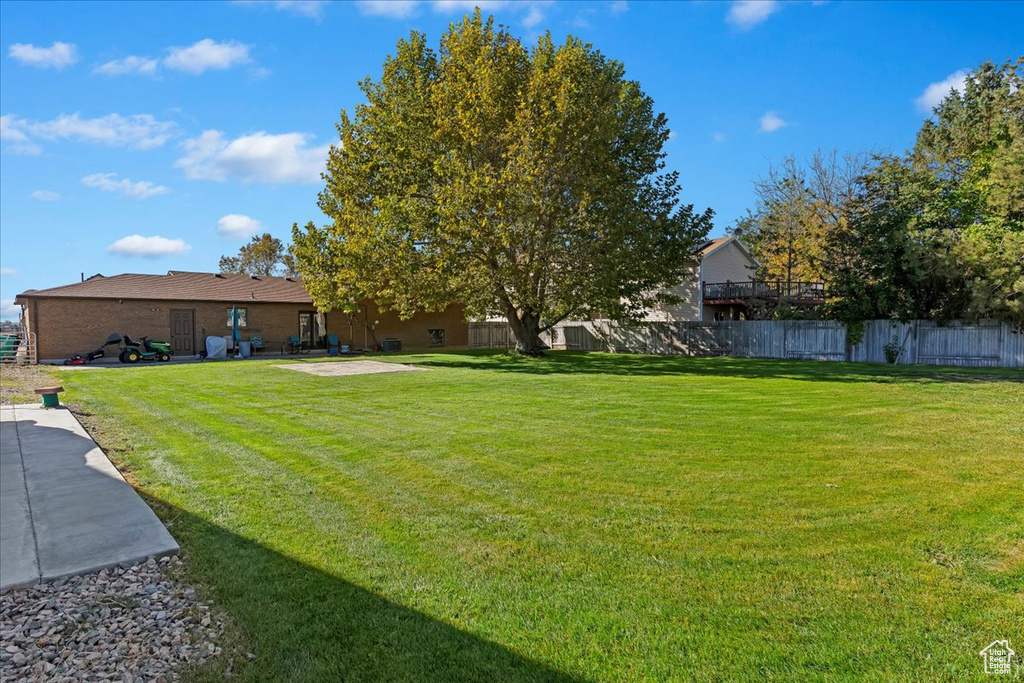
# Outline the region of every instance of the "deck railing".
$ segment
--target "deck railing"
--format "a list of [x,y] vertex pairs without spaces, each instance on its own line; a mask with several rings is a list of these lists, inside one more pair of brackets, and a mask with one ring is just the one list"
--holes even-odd
[[808,302],[824,302],[825,294],[825,285],[820,282],[750,281],[744,282],[703,283],[702,297],[705,302],[718,301],[743,301],[751,299],[780,300],[788,300]]

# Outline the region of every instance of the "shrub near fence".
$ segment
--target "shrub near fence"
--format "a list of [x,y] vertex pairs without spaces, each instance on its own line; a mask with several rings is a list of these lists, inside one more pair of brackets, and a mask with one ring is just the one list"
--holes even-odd
[[[897,363],[986,367],[1024,367],[1024,335],[1005,323],[969,325],[957,323],[940,326],[928,321],[896,322],[881,320],[865,322],[861,340],[856,345],[847,345],[847,328],[837,321],[736,321],[714,322],[652,322],[629,326],[599,320],[561,323],[548,333],[546,340],[553,349],[681,355],[827,360],[886,363],[885,346],[894,341]],[[470,323],[470,340],[478,348],[506,348],[515,341],[504,323]],[[504,333],[482,327],[505,327]],[[486,339],[494,340],[495,344],[485,344]],[[474,335],[475,326],[481,326],[479,332]]]

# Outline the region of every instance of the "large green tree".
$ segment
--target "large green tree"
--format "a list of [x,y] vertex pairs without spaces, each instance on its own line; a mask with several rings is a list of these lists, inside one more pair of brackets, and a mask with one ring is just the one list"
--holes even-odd
[[665,172],[663,146],[669,136],[667,121],[636,82],[626,79],[624,67],[572,36],[557,46],[547,34],[531,49],[478,12],[451,26],[436,53],[419,32],[398,43],[396,54],[386,59],[380,80],[359,83],[368,101],[341,115],[339,144],[331,149],[319,205],[332,222],[294,230],[294,249],[300,271],[315,302],[322,308],[344,308],[365,297],[404,316],[461,302],[470,316],[498,314],[507,317],[521,351],[537,348],[542,331],[569,316],[603,315],[627,320],[658,301],[672,299],[663,288],[684,278],[695,246],[710,230],[712,213],[681,204],[676,174]]

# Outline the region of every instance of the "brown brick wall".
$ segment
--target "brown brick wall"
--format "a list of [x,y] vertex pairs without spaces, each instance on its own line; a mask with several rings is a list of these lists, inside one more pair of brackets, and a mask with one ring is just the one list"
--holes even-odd
[[[469,348],[468,327],[462,307],[452,306],[439,313],[420,313],[408,320],[402,321],[396,313],[381,313],[372,302],[361,306],[359,312],[353,315],[351,330],[351,341],[355,348],[364,348],[364,341],[367,348],[374,347],[374,336],[380,343],[386,338],[399,338],[402,342],[403,350],[427,350],[433,348]],[[342,344],[349,344],[350,327],[348,314],[339,312],[327,313],[327,332],[338,334]],[[429,329],[445,329],[445,343],[443,347],[431,347]]]
[[[194,310],[196,349],[204,348],[203,338],[210,335],[222,336],[232,334],[227,322],[227,312],[232,302],[178,302],[174,301],[52,298],[30,298],[28,305],[29,330],[37,336],[38,358],[48,360],[65,358],[95,349],[113,332],[138,337],[145,336],[170,342],[170,317],[172,309]],[[468,346],[468,328],[461,307],[452,307],[443,312],[421,314],[402,322],[394,313],[381,314],[371,303],[356,314],[352,328],[353,341],[356,348],[363,348],[363,323],[378,321],[374,333],[379,341],[389,336],[401,339],[405,349],[430,349],[428,329],[445,328],[445,348],[464,348]],[[314,311],[312,305],[271,303],[238,302],[237,306],[247,308],[247,327],[240,330],[243,341],[253,335],[262,336],[273,351],[279,343],[298,333],[299,311]],[[349,343],[349,317],[341,313],[328,313],[327,332],[338,334],[342,344]],[[369,347],[373,345],[373,337],[366,335]]]

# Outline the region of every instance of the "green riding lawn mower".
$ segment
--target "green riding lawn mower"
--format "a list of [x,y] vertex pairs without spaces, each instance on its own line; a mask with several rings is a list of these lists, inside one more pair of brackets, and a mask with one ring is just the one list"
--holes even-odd
[[124,363],[136,363],[140,361],[148,361],[165,362],[170,361],[173,354],[170,344],[162,341],[152,340],[145,336],[141,337],[139,341],[135,341],[128,335],[124,335],[119,355],[119,360]]
[[144,336],[137,342],[129,336],[112,333],[100,347],[83,355],[76,355],[64,361],[64,365],[79,365],[88,364],[98,359],[106,356],[106,347],[116,345],[119,351],[118,358],[123,363],[136,363],[140,361],[148,361],[165,362],[170,361],[173,354],[170,344],[162,341],[152,340]]

